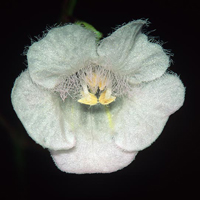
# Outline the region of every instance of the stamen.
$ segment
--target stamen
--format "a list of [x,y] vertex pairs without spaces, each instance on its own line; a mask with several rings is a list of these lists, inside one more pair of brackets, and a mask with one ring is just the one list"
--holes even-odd
[[95,73],[91,73],[93,74],[89,77],[90,76],[86,76],[85,81],[89,87],[89,88],[91,92],[91,93],[96,94],[98,89],[97,76]]
[[94,105],[98,103],[97,97],[93,94],[88,91],[87,85],[83,83],[82,88],[83,86],[83,91],[81,91],[81,94],[83,98],[79,99],[78,102],[84,104],[90,105]]
[[79,99],[78,102],[83,104],[90,105],[96,105],[98,103],[97,98],[94,94],[90,93],[89,92],[86,96],[84,92],[82,92],[82,94],[83,98]]
[[88,95],[89,93],[88,88],[87,90],[87,85],[86,84],[82,84],[83,90],[83,94]]
[[[63,101],[68,97],[73,99],[83,104],[91,105],[95,105],[98,103],[105,105],[112,103],[116,98],[124,95],[131,96],[131,88],[129,84],[127,76],[121,76],[120,74],[114,73],[110,69],[106,69],[103,67],[94,64],[90,64],[84,68],[79,70],[74,74],[67,77],[63,77],[59,84],[53,90],[58,93]],[[81,94],[81,99],[80,97]]]
[[104,90],[106,91],[102,92],[99,98],[99,103],[101,103],[103,105],[107,105],[114,101],[115,101],[116,97],[112,96],[111,97],[111,92],[108,90]]
[[106,78],[104,76],[103,80],[100,80],[99,83],[99,88],[101,91],[105,89],[106,85]]
[[97,85],[97,75],[94,73],[92,73],[92,77],[86,76],[86,80],[87,84],[91,87],[96,87]]

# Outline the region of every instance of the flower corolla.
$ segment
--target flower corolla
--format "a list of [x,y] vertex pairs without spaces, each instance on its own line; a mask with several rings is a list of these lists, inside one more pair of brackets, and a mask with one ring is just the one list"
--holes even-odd
[[57,167],[64,172],[75,173],[107,173],[116,171],[128,165],[134,160],[137,153],[152,144],[158,137],[162,131],[170,115],[176,111],[183,105],[185,89],[181,81],[177,75],[167,71],[170,64],[170,58],[159,44],[149,41],[147,36],[142,31],[142,27],[146,24],[146,20],[136,20],[120,27],[109,36],[98,42],[94,33],[78,25],[71,24],[60,27],[52,28],[43,39],[33,43],[29,48],[27,52],[28,68],[16,79],[11,96],[14,109],[30,137],[43,147],[48,148]]

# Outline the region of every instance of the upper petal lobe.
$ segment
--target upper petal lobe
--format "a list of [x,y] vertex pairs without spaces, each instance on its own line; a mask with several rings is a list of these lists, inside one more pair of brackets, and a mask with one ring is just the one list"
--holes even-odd
[[27,54],[28,64],[30,75],[33,81],[37,84],[49,89],[54,88],[59,82],[61,78],[65,78],[70,75],[74,73],[85,66],[94,59],[96,58],[96,38],[94,33],[80,26],[76,25],[67,25],[65,26],[51,29],[45,37],[39,41],[32,44],[29,49]]
[[115,32],[108,37],[102,40],[97,50],[99,57],[101,65],[106,67],[110,69],[114,72],[123,75],[127,75],[132,83],[140,83],[146,81],[150,81],[163,75],[166,70],[169,66],[169,58],[163,50],[161,46],[155,43],[151,43],[148,39],[146,35],[141,32],[142,28],[146,22],[142,20],[138,20],[129,23],[116,30]]

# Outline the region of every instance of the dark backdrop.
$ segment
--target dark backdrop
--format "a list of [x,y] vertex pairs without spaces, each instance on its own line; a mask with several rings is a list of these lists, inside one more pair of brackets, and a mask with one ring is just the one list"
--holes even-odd
[[[125,0],[79,0],[74,12],[74,18],[68,18],[61,13],[64,2],[60,0],[54,1],[40,0],[29,1],[21,0],[17,1],[11,0],[5,0],[0,2],[1,38],[1,73],[0,83],[1,87],[0,110],[1,127],[0,138],[0,197],[5,195],[4,199],[9,199],[13,196],[17,199],[89,199],[111,199],[115,197],[123,197],[123,199],[141,199],[145,198],[168,199],[186,197],[195,198],[198,190],[199,160],[199,115],[197,115],[199,108],[198,104],[199,86],[199,28],[199,12],[198,1],[156,0],[131,1]],[[116,26],[134,19],[148,18],[151,24],[148,30],[156,30],[150,34],[158,37],[165,42],[164,49],[171,49],[174,54],[171,70],[179,75],[186,87],[186,99],[184,105],[178,112],[171,116],[162,134],[154,144],[138,154],[135,161],[123,170],[109,174],[77,175],[64,173],[58,170],[54,164],[48,152],[34,142],[27,134],[12,108],[10,100],[10,93],[15,79],[25,68],[26,58],[22,55],[25,47],[31,44],[30,39],[40,34],[46,29],[47,25],[52,26],[60,20],[71,20],[75,18],[83,20],[93,25],[106,36]]]

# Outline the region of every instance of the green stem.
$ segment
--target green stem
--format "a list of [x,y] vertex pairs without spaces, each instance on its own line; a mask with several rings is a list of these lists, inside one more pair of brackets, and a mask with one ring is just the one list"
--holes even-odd
[[83,26],[87,29],[90,30],[96,34],[97,41],[98,40],[100,40],[103,36],[103,34],[95,29],[92,25],[86,22],[82,21],[76,21],[75,24]]
[[66,13],[68,16],[72,16],[77,2],[77,0],[69,0],[68,7],[67,5]]
[[59,21],[63,23],[65,23],[72,22],[72,24],[74,20],[73,17],[73,13],[78,0],[64,0],[63,2],[61,15]]

